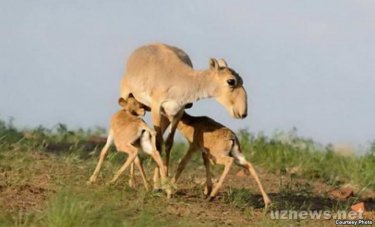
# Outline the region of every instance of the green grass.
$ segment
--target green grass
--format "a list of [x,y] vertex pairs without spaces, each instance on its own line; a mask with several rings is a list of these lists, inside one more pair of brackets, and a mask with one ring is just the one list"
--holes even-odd
[[[137,189],[128,187],[125,175],[114,187],[105,185],[124,161],[127,155],[110,151],[96,185],[85,185],[95,166],[98,153],[103,145],[90,142],[90,137],[103,134],[103,129],[87,130],[70,130],[62,123],[49,130],[41,126],[35,129],[19,130],[13,126],[12,121],[6,122],[0,120],[0,226],[176,226],[214,226],[227,224],[238,225],[273,226],[294,225],[296,221],[284,220],[270,220],[266,211],[262,209],[263,201],[257,190],[225,184],[220,197],[213,203],[205,202],[201,186],[193,182],[195,177],[204,177],[201,156],[196,154],[186,170],[184,183],[179,184],[186,188],[184,193],[168,201],[163,193],[144,190],[140,180]],[[323,146],[309,139],[299,137],[295,131],[288,133],[279,132],[270,137],[260,134],[254,135],[242,129],[238,134],[243,152],[252,163],[277,177],[278,186],[271,198],[274,202],[272,209],[282,209],[305,210],[314,209],[347,210],[351,205],[359,200],[361,193],[375,190],[375,143],[372,144],[366,154],[361,156],[343,156],[335,153],[331,146]],[[356,189],[357,196],[345,201],[338,201],[327,198],[326,194],[318,195],[313,192],[313,180],[324,182],[333,187],[349,185]],[[172,163],[176,164],[188,147],[182,142],[176,142],[172,152]],[[151,159],[143,157],[150,177],[154,164]],[[307,221],[302,221],[301,226],[312,224]],[[92,155],[94,149],[97,155]],[[218,172],[219,168],[213,168]]]
[[293,168],[298,170],[297,174],[310,178],[318,178],[323,179],[328,183],[334,185],[338,185],[346,183],[361,188],[375,189],[375,181],[373,176],[375,176],[375,148],[374,144],[365,155],[359,156],[354,155],[348,156],[339,155],[334,152],[331,145],[323,146],[309,139],[298,137],[294,130],[290,133],[278,133],[272,137],[267,137],[261,134],[257,136],[252,135],[245,130],[240,130],[239,135],[243,151],[251,161],[272,171],[284,174]]
[[[39,160],[41,152],[27,151],[1,151],[2,157],[0,161],[0,173],[7,175],[3,184],[12,191],[17,191],[20,197],[26,192],[30,196],[37,194],[39,185],[43,185],[48,200],[34,201],[42,203],[40,207],[25,208],[21,203],[15,209],[0,206],[0,226],[51,226],[56,227],[65,226],[160,226],[172,221],[178,223],[171,218],[158,218],[160,206],[165,208],[168,204],[164,194],[145,191],[142,187],[135,189],[130,188],[126,185],[126,181],[122,181],[113,186],[107,186],[103,183],[108,181],[114,172],[121,164],[116,159],[106,162],[98,184],[92,185],[85,185],[96,163],[96,159],[82,160],[79,155],[73,153],[66,155],[49,155]],[[39,176],[46,176],[50,183],[45,186]],[[179,224],[188,224],[190,220],[180,219]],[[142,186],[139,180],[138,184]]]

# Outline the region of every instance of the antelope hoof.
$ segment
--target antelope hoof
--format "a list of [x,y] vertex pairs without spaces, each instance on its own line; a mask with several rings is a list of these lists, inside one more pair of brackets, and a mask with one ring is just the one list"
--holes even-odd
[[134,188],[135,188],[135,182],[133,180],[129,180],[129,187]]
[[172,194],[171,190],[166,190],[167,195],[167,199],[171,199],[172,195]]
[[213,187],[209,187],[205,186],[204,193],[205,196],[207,196],[211,194],[212,188]]
[[96,179],[96,177],[95,176],[91,176],[89,180],[88,179],[87,184],[91,184],[95,183]]
[[209,196],[207,199],[208,202],[212,202],[213,201],[215,197],[213,196]]
[[265,202],[265,207],[266,209],[270,207],[272,205],[272,201],[268,198],[266,200],[265,198],[264,204]]
[[158,188],[154,187],[153,190],[153,192],[162,192],[163,191],[159,186]]
[[154,183],[153,187],[153,191],[156,192],[160,192],[162,190],[161,187],[160,183]]
[[109,186],[116,184],[114,183],[116,183],[116,179],[114,179],[112,180],[107,183],[105,184]]

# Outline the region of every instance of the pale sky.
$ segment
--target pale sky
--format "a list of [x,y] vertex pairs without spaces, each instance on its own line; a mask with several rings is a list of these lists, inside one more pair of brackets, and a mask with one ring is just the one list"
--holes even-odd
[[32,127],[40,124],[50,127],[60,122],[73,128],[98,126],[107,127],[110,116],[118,109],[117,102],[120,92],[119,86],[127,58],[136,47],[153,42],[162,42],[180,47],[188,53],[196,69],[206,69],[210,57],[223,58],[242,76],[249,99],[249,116],[243,120],[232,119],[223,107],[214,100],[199,101],[189,112],[195,115],[207,115],[235,130],[246,126],[253,132],[263,131],[270,136],[275,130],[287,131],[296,126],[300,135],[310,137],[320,142],[347,143],[367,145],[369,141],[375,140],[375,1],[365,0],[263,1],[108,1],[33,1],[1,0],[0,5],[0,118],[6,120],[13,116],[18,127]]

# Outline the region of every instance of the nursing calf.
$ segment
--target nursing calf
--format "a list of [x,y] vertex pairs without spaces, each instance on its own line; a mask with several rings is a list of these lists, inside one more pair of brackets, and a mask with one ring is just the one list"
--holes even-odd
[[[122,107],[122,110],[118,111],[112,118],[108,137],[105,145],[101,152],[96,168],[89,181],[92,183],[96,181],[98,175],[105,157],[106,157],[108,151],[113,142],[119,152],[123,152],[128,154],[128,158],[109,183],[114,183],[123,172],[134,162],[140,171],[146,189],[148,189],[148,185],[142,164],[138,157],[138,150],[141,150],[150,155],[157,164],[162,178],[162,182],[165,182],[166,176],[166,172],[159,153],[156,148],[156,134],[154,130],[147,126],[147,124],[138,116],[144,116],[147,107],[137,101],[134,97],[130,96],[126,100],[122,98],[119,99],[119,103]],[[169,198],[172,191],[166,189]]]

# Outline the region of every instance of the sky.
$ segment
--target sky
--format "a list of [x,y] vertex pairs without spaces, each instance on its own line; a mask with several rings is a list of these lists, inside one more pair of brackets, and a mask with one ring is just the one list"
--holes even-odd
[[189,55],[196,69],[207,69],[210,57],[222,58],[242,76],[248,95],[249,114],[247,118],[242,120],[234,119],[213,99],[198,101],[189,112],[194,115],[207,115],[235,130],[246,127],[253,132],[263,132],[271,136],[277,130],[287,131],[296,126],[299,135],[310,137],[323,143],[341,143],[366,146],[371,141],[375,141],[375,62],[375,1],[369,0],[323,0],[307,1],[303,0],[241,1],[201,1],[197,0],[179,1],[38,1],[1,0],[0,5],[0,119],[6,120],[12,117],[18,127],[32,127],[40,125],[51,127],[61,122],[72,128],[107,127],[111,115],[118,109],[117,100],[120,94],[120,83],[127,59],[134,49],[147,43],[160,42],[180,47]]

